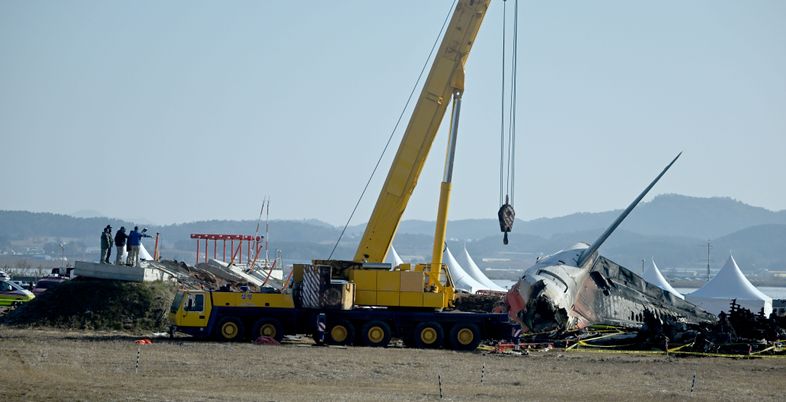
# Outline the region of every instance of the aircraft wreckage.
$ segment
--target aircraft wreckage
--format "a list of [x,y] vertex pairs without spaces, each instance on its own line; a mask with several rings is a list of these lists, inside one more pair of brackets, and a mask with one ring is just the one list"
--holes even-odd
[[647,310],[659,318],[666,317],[689,323],[707,323],[716,321],[716,317],[693,304],[655,286],[631,271],[600,255],[598,249],[677,160],[682,153],[679,153],[592,245],[581,243],[548,256],[539,258],[533,266],[527,269],[522,277],[508,292],[505,300],[510,318],[519,323],[525,332],[567,331],[581,329],[591,325],[605,324],[627,327],[641,327]]

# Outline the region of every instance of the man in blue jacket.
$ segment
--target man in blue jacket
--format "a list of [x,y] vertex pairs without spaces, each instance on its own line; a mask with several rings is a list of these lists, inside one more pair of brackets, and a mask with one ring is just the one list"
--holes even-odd
[[139,265],[139,252],[141,241],[143,237],[152,237],[145,233],[146,229],[139,233],[138,226],[137,226],[135,226],[133,230],[129,233],[127,241],[130,249],[127,261],[127,265],[130,265],[135,267]]

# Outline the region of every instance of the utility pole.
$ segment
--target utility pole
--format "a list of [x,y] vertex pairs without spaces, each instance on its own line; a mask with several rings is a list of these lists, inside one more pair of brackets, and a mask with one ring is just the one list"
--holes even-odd
[[62,261],[64,269],[67,268],[67,261],[65,255],[65,247],[64,249],[65,243],[62,241],[61,240],[58,244],[61,249],[61,253]]
[[709,282],[710,278],[710,256],[711,242],[709,239],[707,242],[707,282]]

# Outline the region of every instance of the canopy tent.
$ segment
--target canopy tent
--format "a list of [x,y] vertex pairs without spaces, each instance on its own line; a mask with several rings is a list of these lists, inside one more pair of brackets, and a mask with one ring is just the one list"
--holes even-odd
[[386,258],[384,263],[389,263],[393,266],[391,267],[394,268],[399,265],[403,264],[403,261],[396,251],[392,244],[391,244]]
[[[139,257],[140,260],[152,261],[154,259],[145,248],[144,244],[140,244]],[[127,259],[128,255],[128,251],[125,248],[123,251],[122,260],[124,263]]]
[[487,277],[480,269],[474,261],[468,252],[465,245],[464,250],[464,257],[467,263],[468,268],[467,273],[474,279],[478,282],[485,286],[489,290],[502,291],[506,291],[507,290],[498,285]]
[[644,264],[643,271],[643,278],[648,282],[655,285],[664,290],[665,290],[682,299],[685,299],[685,297],[674,289],[668,282],[662,274],[656,265],[652,257],[649,261]]
[[737,304],[750,310],[755,314],[764,309],[764,315],[768,317],[772,311],[772,298],[764,294],[751,284],[741,271],[734,258],[730,256],[726,263],[716,275],[700,289],[686,295],[687,300],[714,314],[718,314],[722,311],[729,312],[731,300],[736,299]]
[[454,284],[455,288],[466,291],[470,293],[475,293],[480,290],[487,290],[488,287],[475,280],[472,276],[463,269],[447,247],[445,249],[445,263],[447,266]]

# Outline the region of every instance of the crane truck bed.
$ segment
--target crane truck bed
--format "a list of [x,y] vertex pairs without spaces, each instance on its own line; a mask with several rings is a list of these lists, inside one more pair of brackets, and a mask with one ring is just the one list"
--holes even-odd
[[[180,332],[203,338],[225,341],[241,341],[266,336],[281,341],[285,335],[311,335],[319,339],[320,324],[326,344],[386,347],[393,338],[400,338],[407,346],[421,348],[448,348],[456,350],[474,350],[482,340],[508,339],[512,331],[506,314],[444,311],[407,306],[374,306],[358,304],[355,282],[332,279],[330,267],[298,266],[300,273],[295,275],[295,285],[289,293],[274,293],[196,290],[185,290],[177,293],[170,310],[171,333]],[[414,296],[406,294],[415,292],[398,291],[377,291],[398,294],[387,296],[406,303]]]

